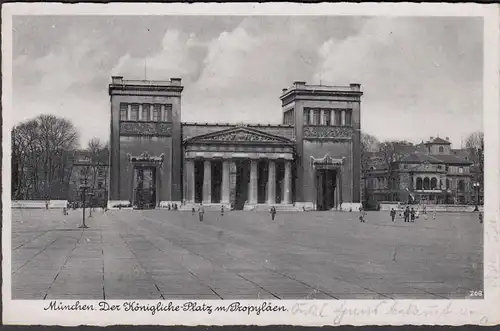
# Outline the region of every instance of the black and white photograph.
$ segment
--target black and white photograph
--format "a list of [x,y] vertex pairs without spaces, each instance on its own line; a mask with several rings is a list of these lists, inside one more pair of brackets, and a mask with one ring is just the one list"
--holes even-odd
[[[8,104],[3,97],[4,137],[3,153],[4,235],[4,302],[34,302],[40,321],[51,321],[63,311],[84,310],[88,324],[107,310],[104,320],[130,309],[147,325],[171,310],[185,312],[181,319],[220,317],[214,324],[257,324],[275,320],[300,323],[316,316],[328,318],[306,323],[343,323],[349,318],[367,321],[370,316],[342,310],[347,303],[374,305],[401,323],[441,317],[444,324],[461,320],[486,324],[495,322],[487,311],[498,298],[498,250],[488,264],[485,240],[491,240],[491,250],[499,248],[496,239],[485,239],[489,230],[498,234],[498,123],[498,94],[491,99],[487,65],[498,75],[498,49],[488,49],[487,12],[495,7],[472,5],[470,14],[457,15],[452,4],[450,15],[372,14],[367,10],[348,15],[316,10],[290,13],[238,11],[169,13],[169,5],[155,13],[101,11],[97,4],[84,14],[60,4],[54,11],[10,13],[8,29],[2,26],[2,39],[8,34],[9,57],[3,68]],[[452,315],[454,301],[461,300],[461,318]],[[418,306],[419,301],[435,309],[433,314]],[[17,322],[31,314],[18,312]],[[498,42],[498,26],[491,32]],[[336,319],[340,310],[344,321]]]

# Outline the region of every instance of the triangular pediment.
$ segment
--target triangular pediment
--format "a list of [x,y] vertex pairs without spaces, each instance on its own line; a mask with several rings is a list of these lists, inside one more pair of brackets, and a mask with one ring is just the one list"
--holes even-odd
[[226,143],[256,143],[258,144],[263,143],[286,144],[290,144],[293,142],[284,137],[274,135],[251,128],[245,127],[236,127],[193,137],[185,141],[188,143]]

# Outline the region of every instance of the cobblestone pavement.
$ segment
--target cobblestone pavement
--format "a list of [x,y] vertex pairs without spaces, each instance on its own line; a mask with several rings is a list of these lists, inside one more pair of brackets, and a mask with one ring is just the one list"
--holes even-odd
[[437,214],[437,219],[418,219],[416,223],[391,222],[386,212],[368,212],[366,223],[359,223],[356,213],[327,212],[279,213],[273,222],[265,212],[229,212],[222,216],[216,212],[206,212],[203,223],[189,212],[156,210],[146,211],[96,211],[87,222],[89,229],[80,229],[82,211],[70,211],[70,216],[63,216],[61,210],[12,210],[12,299],[301,299],[380,299],[384,298],[421,299],[467,298],[470,290],[483,290],[483,230],[474,213]]

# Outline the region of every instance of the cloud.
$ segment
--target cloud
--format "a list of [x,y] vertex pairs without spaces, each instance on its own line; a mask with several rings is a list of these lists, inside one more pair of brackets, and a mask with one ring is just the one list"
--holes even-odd
[[[466,21],[452,18],[439,20],[433,19],[374,18],[366,22],[359,33],[344,40],[327,40],[318,50],[321,60],[321,64],[315,76],[322,79],[324,83],[345,85],[352,82],[361,83],[364,91],[362,102],[362,128],[367,131],[385,139],[410,138],[420,135],[422,139],[436,134],[449,135],[455,142],[459,142],[461,134],[482,128],[482,53],[481,42],[482,34],[480,21]],[[456,128],[450,129],[447,125],[453,123]]]
[[314,68],[311,64],[316,56],[315,51],[319,43],[313,38],[307,38],[310,32],[305,24],[291,20],[280,21],[264,20],[257,18],[248,18],[232,31],[225,31],[209,43],[207,55],[203,62],[203,69],[199,79],[193,86],[187,87],[184,96],[184,108],[183,119],[189,121],[232,121],[270,123],[280,123],[282,114],[279,98],[281,88],[291,84],[293,80],[309,77],[313,74]]
[[201,66],[200,59],[203,58],[205,45],[201,42],[197,41],[195,35],[187,35],[175,30],[167,30],[163,38],[160,51],[151,55],[144,57],[134,57],[129,54],[122,56],[119,60],[117,64],[112,70],[113,75],[120,75],[132,79],[139,79],[164,80],[173,77],[181,77],[190,82],[198,72]]
[[175,76],[183,78],[182,121],[204,122],[239,122],[280,123],[282,114],[279,96],[282,88],[299,79],[312,84],[338,84],[361,83],[365,93],[362,100],[362,129],[383,138],[405,137],[418,139],[441,133],[459,141],[461,135],[481,128],[482,114],[482,27],[481,20],[445,18],[285,17],[274,17],[229,17],[166,19],[162,17],[98,17],[89,21],[75,17],[70,19],[50,18],[31,20],[24,18],[16,28],[14,73],[14,123],[47,112],[71,119],[81,131],[83,143],[94,135],[107,140],[109,136],[109,99],[107,88],[111,75],[118,74],[130,79],[144,79],[146,65],[148,79],[168,79]]

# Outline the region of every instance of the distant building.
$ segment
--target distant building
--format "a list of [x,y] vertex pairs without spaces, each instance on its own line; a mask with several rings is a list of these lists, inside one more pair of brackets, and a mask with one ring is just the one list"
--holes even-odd
[[369,206],[373,206],[382,201],[399,201],[404,202],[411,201],[436,204],[468,204],[473,201],[474,191],[472,184],[473,173],[471,171],[472,164],[465,150],[452,149],[448,138],[444,139],[431,137],[429,141],[416,145],[395,146],[392,160],[387,160],[387,154],[381,151],[367,154],[367,170],[364,175],[365,195],[365,201]]
[[75,151],[73,158],[73,165],[71,170],[71,174],[69,182],[68,201],[73,202],[78,202],[82,201],[82,185],[88,186],[87,192],[92,193],[90,200],[94,206],[107,204],[109,175],[108,177],[109,167],[108,160],[109,156],[109,152],[106,150],[101,151],[98,155],[93,155],[88,151],[85,150]]

